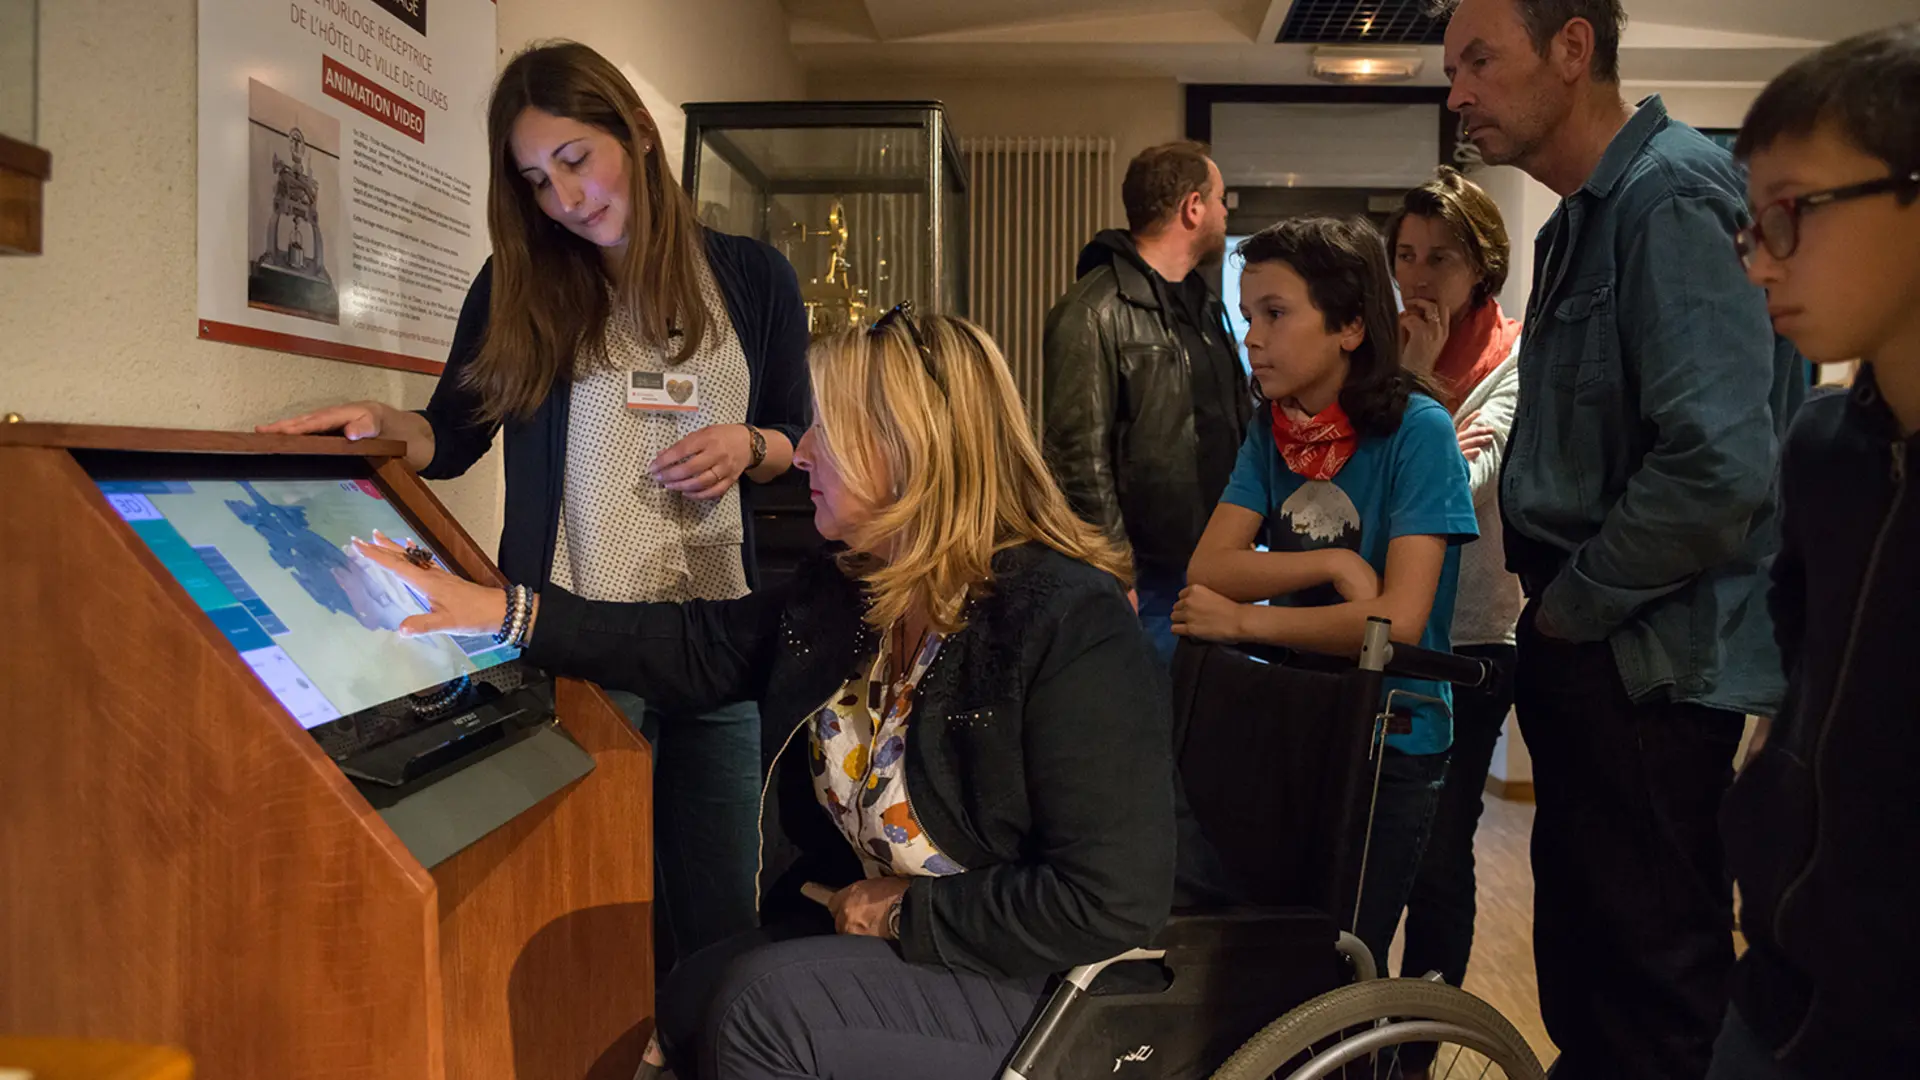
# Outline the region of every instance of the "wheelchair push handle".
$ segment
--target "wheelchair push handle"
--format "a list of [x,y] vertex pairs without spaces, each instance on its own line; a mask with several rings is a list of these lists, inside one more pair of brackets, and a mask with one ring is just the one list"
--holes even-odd
[[1435,651],[1390,641],[1390,621],[1371,616],[1362,653],[1362,666],[1380,670],[1386,675],[1443,682],[1466,688],[1476,688],[1491,684],[1494,665],[1485,659]]

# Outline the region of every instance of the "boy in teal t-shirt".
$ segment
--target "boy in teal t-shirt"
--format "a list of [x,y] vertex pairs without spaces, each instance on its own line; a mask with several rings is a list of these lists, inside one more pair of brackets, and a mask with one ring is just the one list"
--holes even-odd
[[[1188,569],[1189,585],[1173,612],[1174,632],[1202,640],[1266,644],[1334,656],[1357,657],[1370,619],[1387,619],[1395,641],[1448,651],[1461,545],[1479,535],[1468,471],[1450,416],[1400,364],[1398,320],[1381,237],[1367,222],[1311,218],[1285,221],[1243,242],[1241,292],[1249,367],[1265,401]],[[1392,703],[1412,716],[1411,729],[1388,733],[1355,932],[1377,956],[1384,959],[1418,868],[1445,773],[1451,739],[1450,688],[1430,681],[1392,680],[1389,687],[1425,697]],[[1268,550],[1254,548],[1264,534]]]
[[[1271,426],[1257,422],[1245,440],[1221,502],[1248,509],[1266,518],[1266,543],[1271,552],[1299,552],[1341,549],[1356,552],[1378,576],[1386,573],[1389,541],[1400,536],[1431,535],[1448,538],[1441,574],[1418,646],[1437,651],[1450,651],[1460,546],[1478,536],[1478,527],[1455,427],[1444,407],[1421,392],[1409,397],[1399,429],[1388,437],[1361,437],[1350,460],[1329,480],[1308,479],[1290,471],[1278,454]],[[1447,706],[1416,700],[1408,703],[1413,730],[1388,736],[1388,746],[1412,756],[1438,753],[1451,748],[1451,687],[1444,683],[1399,678],[1387,680],[1387,686],[1447,702]],[[1321,585],[1273,598],[1270,603],[1297,607],[1337,604],[1342,599],[1331,585]]]

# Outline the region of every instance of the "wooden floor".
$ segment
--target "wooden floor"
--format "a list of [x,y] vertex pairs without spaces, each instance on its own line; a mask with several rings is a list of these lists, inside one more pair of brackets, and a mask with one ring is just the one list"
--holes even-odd
[[[1489,794],[1476,838],[1477,913],[1474,944],[1464,987],[1498,1009],[1527,1040],[1543,1064],[1549,1064],[1557,1054],[1540,1018],[1531,939],[1533,889],[1529,857],[1529,843],[1534,809],[1531,803],[1512,802]],[[1401,948],[1396,938],[1389,970],[1398,974]]]

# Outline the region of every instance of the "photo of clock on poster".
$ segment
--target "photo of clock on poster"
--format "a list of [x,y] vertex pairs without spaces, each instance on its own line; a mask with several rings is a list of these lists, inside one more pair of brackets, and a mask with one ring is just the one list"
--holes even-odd
[[198,310],[200,338],[431,373],[445,362],[464,295],[487,255],[485,103],[496,66],[495,0],[199,0]]

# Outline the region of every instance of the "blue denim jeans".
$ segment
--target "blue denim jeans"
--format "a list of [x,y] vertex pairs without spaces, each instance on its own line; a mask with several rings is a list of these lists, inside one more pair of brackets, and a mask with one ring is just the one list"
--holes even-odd
[[1141,623],[1163,665],[1170,666],[1178,639],[1172,631],[1171,612],[1185,586],[1184,575],[1164,576],[1141,572],[1136,583],[1136,592],[1139,604],[1138,615]]
[[1410,755],[1389,747],[1382,762],[1358,915],[1354,931],[1374,955],[1376,963],[1384,970],[1388,951],[1419,868],[1447,770],[1448,753]]
[[1735,1008],[1729,1007],[1725,1020],[1713,1048],[1713,1056],[1705,1080],[1810,1080],[1806,1074],[1779,1063],[1742,1019]]
[[657,970],[664,975],[677,960],[756,926],[755,884],[761,774],[760,716],[756,703],[733,704],[702,716],[665,716],[631,693],[609,690],[609,695],[654,748],[653,802],[656,877],[655,944]]

